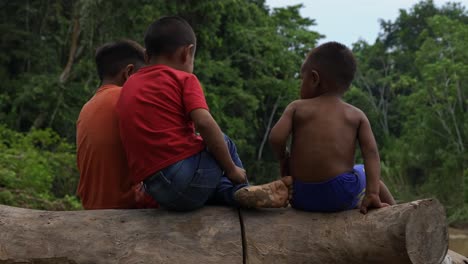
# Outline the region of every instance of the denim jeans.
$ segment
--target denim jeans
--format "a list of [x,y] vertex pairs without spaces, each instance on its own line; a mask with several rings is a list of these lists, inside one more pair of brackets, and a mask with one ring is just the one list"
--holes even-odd
[[[248,185],[247,183],[235,185],[228,179],[222,169],[209,151],[206,149],[188,158],[175,163],[165,168],[144,180],[145,191],[152,196],[161,206],[170,210],[183,211],[193,210],[201,207],[206,204],[217,204],[233,206],[238,206],[233,196],[236,191]],[[238,155],[236,147],[230,138],[225,135],[224,138],[229,150],[233,162],[239,167],[243,167],[242,163]]]

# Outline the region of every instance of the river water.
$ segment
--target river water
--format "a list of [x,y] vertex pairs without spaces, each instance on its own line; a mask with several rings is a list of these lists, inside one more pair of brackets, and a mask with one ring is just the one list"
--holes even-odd
[[468,230],[457,229],[453,228],[449,228],[449,249],[450,249],[462,255],[467,256],[468,256]]

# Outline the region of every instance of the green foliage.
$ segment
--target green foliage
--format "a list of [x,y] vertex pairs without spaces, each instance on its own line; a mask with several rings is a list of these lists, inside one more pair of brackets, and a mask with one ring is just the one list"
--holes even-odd
[[265,140],[271,127],[289,101],[297,98],[299,82],[297,78],[300,65],[306,53],[314,46],[321,35],[310,28],[315,22],[300,15],[301,5],[269,10],[262,0],[184,1],[154,1],[150,0],[124,1],[81,0],[75,1],[54,0],[50,1],[12,1],[2,4],[0,26],[3,37],[0,48],[9,52],[0,54],[0,75],[3,81],[0,85],[0,123],[4,134],[0,164],[0,187],[5,189],[2,199],[5,203],[12,204],[11,195],[25,197],[24,193],[34,193],[31,206],[36,206],[35,198],[51,201],[55,199],[75,195],[77,176],[74,160],[75,123],[81,107],[93,94],[99,84],[94,67],[94,49],[106,42],[123,38],[129,38],[141,42],[147,26],[161,15],[178,15],[184,17],[193,27],[197,35],[197,51],[195,65],[195,72],[203,85],[210,110],[224,131],[235,140],[252,181],[261,182],[278,176],[275,161]]
[[80,208],[79,203],[76,198],[71,196],[74,192],[76,188],[78,176],[75,165],[75,158],[73,146],[66,142],[56,133],[49,129],[43,130],[33,130],[27,134],[22,134],[0,126],[0,136],[1,140],[0,145],[0,203],[17,206],[48,209],[76,209]]
[[[266,141],[269,131],[290,101],[297,99],[299,92],[298,70],[307,52],[316,45],[322,35],[311,29],[316,21],[300,16],[301,5],[269,10],[263,0],[238,0],[162,1],[148,0],[126,1],[82,0],[75,1],[61,0],[39,1],[9,1],[2,4],[0,26],[2,37],[0,58],[0,139],[0,203],[37,208],[66,209],[80,208],[74,195],[78,178],[75,163],[75,122],[82,106],[93,94],[99,84],[93,60],[94,50],[103,43],[127,37],[141,43],[146,26],[162,15],[181,15],[192,25],[197,35],[195,73],[202,83],[211,112],[225,133],[234,139],[252,182],[261,183],[278,177],[278,166]],[[468,65],[468,14],[461,4],[448,3],[439,8],[430,0],[418,2],[410,10],[401,10],[395,21],[381,21],[381,31],[375,43],[357,42],[352,46],[359,65],[354,84],[345,95],[345,100],[362,109],[370,120],[379,146],[382,162],[382,177],[400,202],[425,197],[437,197],[444,203],[452,221],[467,221],[468,187],[467,149],[468,133]]]
[[[354,45],[354,50],[359,61],[359,70],[355,85],[370,98],[372,111],[367,111],[381,147],[381,156],[383,161],[382,176],[398,199],[402,201],[425,197],[436,197],[443,202],[452,221],[468,221],[468,214],[462,212],[467,206],[467,187],[468,176],[466,172],[468,158],[466,150],[468,137],[467,136],[468,70],[466,63],[468,59],[468,14],[462,5],[449,3],[438,9],[432,1],[422,1],[409,10],[402,10],[396,21],[382,22],[382,32],[374,44],[359,42]],[[352,103],[360,101],[355,96],[350,98]]]

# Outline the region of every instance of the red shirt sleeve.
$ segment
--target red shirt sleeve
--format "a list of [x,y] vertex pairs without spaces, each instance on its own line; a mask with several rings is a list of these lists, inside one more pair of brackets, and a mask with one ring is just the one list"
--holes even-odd
[[190,112],[198,108],[202,108],[208,110],[208,108],[204,94],[201,86],[198,79],[195,75],[190,75],[187,79],[186,77],[183,87],[183,94],[182,96],[185,109],[187,115],[190,115]]

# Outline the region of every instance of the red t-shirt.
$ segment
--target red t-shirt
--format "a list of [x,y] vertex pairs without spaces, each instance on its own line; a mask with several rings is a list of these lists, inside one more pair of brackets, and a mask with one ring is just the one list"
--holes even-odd
[[189,157],[201,151],[205,146],[201,137],[195,134],[194,124],[190,117],[190,111],[200,108],[208,109],[202,88],[195,75],[174,69],[165,65],[153,65],[142,68],[130,77],[124,85],[121,95],[117,104],[117,111],[119,118],[120,132],[123,145],[127,155],[131,177],[134,182],[139,182],[158,171],[176,162]]

